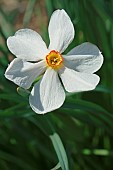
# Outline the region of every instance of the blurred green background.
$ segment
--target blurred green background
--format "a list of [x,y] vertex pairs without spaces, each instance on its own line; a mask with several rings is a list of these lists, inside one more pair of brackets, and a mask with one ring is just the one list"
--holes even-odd
[[[0,170],[48,170],[52,169],[75,170],[113,170],[113,0],[0,0]],[[74,40],[67,50],[68,51],[72,48],[86,41],[93,43],[99,47],[104,56],[104,64],[97,74],[102,78],[98,87],[93,91],[80,93],[68,94],[64,105],[59,109],[51,113],[44,115],[38,115],[31,110],[29,106],[26,94],[22,96],[17,93],[17,86],[11,82],[5,79],[4,74],[5,70],[10,62],[14,57],[8,50],[6,44],[7,38],[15,33],[15,31],[21,28],[30,28],[40,33],[48,45],[49,43],[47,29],[48,23],[51,15],[54,10],[63,8],[68,13],[74,25],[76,33]],[[53,168],[56,164],[57,168]]]

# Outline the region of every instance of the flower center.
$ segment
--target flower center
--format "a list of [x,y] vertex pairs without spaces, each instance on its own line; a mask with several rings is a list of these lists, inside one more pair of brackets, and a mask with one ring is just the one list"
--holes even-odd
[[62,66],[63,59],[62,55],[58,52],[54,50],[52,50],[46,57],[46,62],[48,66],[54,68],[52,69],[57,69]]

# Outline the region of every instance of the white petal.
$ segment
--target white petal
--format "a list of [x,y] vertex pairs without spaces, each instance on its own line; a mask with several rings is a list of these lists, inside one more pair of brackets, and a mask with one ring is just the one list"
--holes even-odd
[[68,51],[68,55],[92,55],[90,54],[94,55],[98,55],[100,51],[99,50],[97,46],[88,42],[84,42],[86,43],[82,43],[82,44],[77,46],[74,48],[69,52]]
[[65,93],[58,77],[58,76],[57,72],[52,69],[48,68],[43,77],[39,82],[35,84],[31,92],[31,94],[29,98],[29,102],[31,107],[35,112],[39,114],[43,114],[54,110],[60,108],[63,103],[65,99]]
[[37,63],[33,64],[33,63],[26,62],[20,59],[17,58],[13,60],[8,67],[5,73],[5,77],[11,81],[12,81],[19,86],[26,89],[30,88],[30,87],[36,78],[44,72],[46,68],[45,61],[41,61]]
[[32,30],[28,29],[21,29],[16,32],[14,36],[9,37],[7,40],[7,45],[10,51],[15,55],[16,55],[16,57],[23,59],[27,61],[37,61],[45,57],[45,56],[48,52],[46,45],[39,34],[36,32]]
[[95,89],[96,85],[98,84],[100,79],[99,76],[95,75],[96,74],[80,73],[75,71],[71,69],[65,67],[59,71],[59,74],[66,90],[66,91],[71,92],[78,92],[87,91]]
[[50,21],[48,30],[49,32],[50,42],[49,49],[52,50],[56,50],[60,52],[60,53],[64,52],[64,51],[68,46],[70,44],[74,37],[74,28],[72,23],[69,17],[65,11],[63,10],[56,10],[52,15]]
[[70,68],[75,70],[75,71],[87,73],[93,73],[100,69],[101,65],[102,67],[103,61],[103,57],[97,46],[94,45],[90,43],[84,43],[80,45],[71,50],[67,55],[68,56],[64,56],[65,61],[65,65]]

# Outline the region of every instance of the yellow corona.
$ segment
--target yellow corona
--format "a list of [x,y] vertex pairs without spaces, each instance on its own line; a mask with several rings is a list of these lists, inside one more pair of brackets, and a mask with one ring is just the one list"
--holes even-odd
[[56,69],[60,68],[63,64],[63,57],[62,56],[58,51],[52,50],[46,57],[46,62],[47,66],[52,67],[50,68]]

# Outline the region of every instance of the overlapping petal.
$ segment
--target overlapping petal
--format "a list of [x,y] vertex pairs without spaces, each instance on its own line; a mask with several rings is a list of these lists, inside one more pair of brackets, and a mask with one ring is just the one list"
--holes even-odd
[[59,108],[63,103],[65,99],[65,93],[58,77],[58,75],[56,71],[52,69],[48,68],[43,77],[39,82],[35,84],[31,92],[31,94],[29,98],[29,102],[31,107],[36,113],[43,114]]
[[77,46],[68,52],[67,55],[98,55],[100,51],[97,46],[91,43],[87,42],[83,43],[82,44]]
[[71,42],[73,40],[74,36],[74,28],[72,23],[69,17],[65,11],[63,10],[56,10],[52,15],[50,20],[48,29],[49,33],[50,41],[49,49],[51,50],[55,50],[60,52],[61,53],[65,51],[65,50]]
[[30,29],[22,29],[18,31],[17,31],[14,36],[9,37],[7,41],[7,45],[10,51],[17,57],[23,59],[27,61],[37,61],[44,58],[45,56],[48,52],[45,42],[43,41],[40,35],[36,32]]
[[95,75],[96,74],[80,73],[75,71],[71,69],[65,67],[63,68],[60,70],[59,69],[59,74],[63,83],[64,87],[65,87],[66,91],[71,92],[78,92],[87,91],[95,89],[96,85],[98,84],[100,79],[99,76]]
[[[5,77],[13,82],[19,86],[26,89],[30,88],[32,84],[38,76],[44,73],[44,75],[39,82],[36,83],[33,88],[29,97],[29,101],[30,105],[34,112],[39,114],[43,114],[52,111],[61,107],[65,99],[65,95],[64,88],[69,92],[79,92],[92,90],[96,87],[100,80],[99,76],[92,73],[96,72],[102,65],[103,61],[103,57],[100,51],[96,46],[92,44],[87,42],[80,45],[71,50],[67,55],[63,55],[64,61],[61,67],[57,70],[53,69],[46,65],[46,56],[51,50],[55,50],[60,53],[64,52],[73,39],[74,37],[74,28],[72,23],[70,19],[65,10],[56,10],[52,15],[50,21],[48,29],[49,32],[50,42],[49,48],[47,49],[46,45],[39,34],[33,30],[27,29],[22,29],[16,32],[15,35],[8,38],[7,43],[9,49],[17,58],[12,61],[8,67],[5,73]],[[27,61],[37,61],[31,63]]]
[[80,45],[71,50],[65,57],[64,55],[65,61],[65,65],[70,68],[75,70],[75,71],[87,73],[93,73],[100,69],[101,65],[102,67],[103,61],[103,57],[100,51],[97,46],[94,45],[90,43],[84,43]]
[[11,81],[12,81],[19,86],[26,89],[30,88],[31,85],[35,79],[45,71],[46,67],[45,63],[44,61],[40,61],[40,62],[33,64],[35,63],[32,63],[26,62],[20,59],[17,58],[13,60],[8,67],[5,73],[5,77]]

